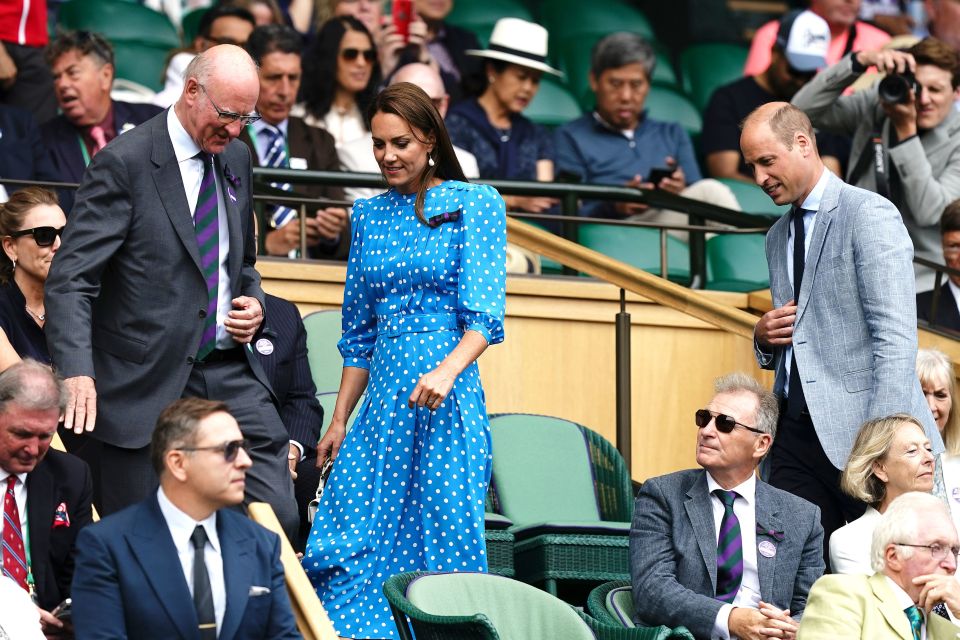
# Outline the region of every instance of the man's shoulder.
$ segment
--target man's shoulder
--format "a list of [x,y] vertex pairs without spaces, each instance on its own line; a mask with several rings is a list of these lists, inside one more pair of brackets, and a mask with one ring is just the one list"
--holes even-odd
[[[62,113],[40,125],[41,134],[46,144],[49,145],[58,141],[59,139],[76,134],[78,130]],[[74,143],[76,138],[68,138]]]
[[641,492],[645,490],[656,489],[661,493],[668,497],[685,494],[698,481],[703,478],[705,473],[703,469],[699,468],[678,471],[663,475],[650,478],[644,482]]
[[815,582],[811,589],[821,592],[825,591],[835,594],[845,594],[849,595],[859,593],[870,590],[869,586],[871,577],[865,574],[853,574],[825,573],[819,578]]
[[765,499],[774,500],[780,503],[783,507],[782,511],[787,514],[800,514],[805,512],[809,512],[809,516],[813,517],[817,507],[812,503],[787,491],[777,488],[759,479],[757,481],[757,500]]
[[568,133],[574,137],[592,132],[596,125],[594,117],[592,113],[586,113],[577,118],[566,123],[557,128],[557,133]]
[[38,464],[34,471],[44,469],[48,471],[56,478],[82,478],[90,473],[89,467],[87,463],[78,457],[69,453],[50,448],[44,457]]
[[269,321],[279,318],[285,321],[284,324],[290,324],[290,321],[295,321],[301,317],[298,309],[295,304],[285,299],[269,294],[265,294],[266,309],[265,309],[269,324],[275,324]]
[[113,101],[115,123],[115,127],[118,134],[122,133],[126,127],[126,129],[134,127],[165,111],[165,108],[149,103],[133,103],[121,101]]

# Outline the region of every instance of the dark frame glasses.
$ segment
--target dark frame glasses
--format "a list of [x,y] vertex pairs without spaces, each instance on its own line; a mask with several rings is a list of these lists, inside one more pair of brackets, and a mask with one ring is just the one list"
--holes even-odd
[[372,64],[376,58],[376,51],[373,49],[344,48],[338,53],[345,61],[354,61],[361,55],[363,56],[366,62]]
[[260,120],[261,116],[258,114],[241,114],[234,112],[222,110],[212,99],[202,83],[198,85],[205,95],[217,114],[219,122],[228,125],[238,121],[244,126],[252,124]]
[[240,450],[249,451],[249,442],[245,439],[240,439],[227,442],[220,445],[201,447],[180,447],[175,450],[187,452],[204,451],[208,451],[219,452],[223,454],[225,462],[230,463],[235,461]]
[[47,247],[52,246],[55,242],[57,237],[61,235],[65,227],[40,226],[32,228],[16,231],[9,234],[10,238],[19,238],[24,236],[31,235],[38,246],[43,247]]
[[715,420],[717,430],[722,433],[729,433],[737,426],[758,434],[764,434],[765,432],[738,422],[731,416],[724,414],[711,411],[707,409],[700,409],[695,412],[695,422],[698,428],[704,428],[710,423],[711,419]]

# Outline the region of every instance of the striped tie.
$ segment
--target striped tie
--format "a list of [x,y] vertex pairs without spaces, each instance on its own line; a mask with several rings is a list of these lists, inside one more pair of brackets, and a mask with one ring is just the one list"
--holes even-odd
[[[265,125],[261,132],[267,139],[268,151],[265,157],[265,166],[273,168],[289,168],[289,163],[284,136],[279,129],[270,125]],[[294,209],[280,205],[271,207],[270,220],[272,228],[281,228],[297,215]],[[293,191],[290,183],[270,183],[271,186],[286,191]]]
[[213,156],[202,151],[195,156],[204,162],[204,171],[194,215],[195,229],[199,251],[202,272],[206,281],[208,298],[203,330],[197,353],[197,360],[203,360],[216,346],[216,321],[218,297],[219,262],[219,228],[217,191],[213,165]]
[[724,602],[732,603],[737,595],[742,581],[743,571],[743,557],[740,524],[733,508],[734,502],[738,496],[737,492],[718,489],[712,492],[723,503],[724,513],[721,523],[718,539],[717,558],[717,579],[716,598]]
[[2,573],[10,578],[24,589],[28,591],[27,578],[27,567],[24,544],[21,528],[19,510],[15,498],[14,488],[17,478],[14,474],[7,479],[7,487],[4,496],[2,551]]

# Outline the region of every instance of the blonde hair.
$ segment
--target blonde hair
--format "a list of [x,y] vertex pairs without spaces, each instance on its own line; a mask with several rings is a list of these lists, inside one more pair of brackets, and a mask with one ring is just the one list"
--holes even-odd
[[886,493],[886,484],[874,474],[873,468],[875,463],[887,455],[899,428],[905,424],[914,424],[923,431],[923,425],[912,416],[905,414],[896,414],[886,417],[869,420],[861,426],[856,438],[846,466],[841,475],[840,486],[843,491],[854,498],[876,507],[881,503]]
[[[942,383],[946,386],[952,402],[957,398],[954,369],[951,359],[944,353],[935,349],[918,349],[916,364],[916,374],[921,384],[928,383]],[[942,433],[946,451],[950,455],[960,454],[960,413],[952,406]]]

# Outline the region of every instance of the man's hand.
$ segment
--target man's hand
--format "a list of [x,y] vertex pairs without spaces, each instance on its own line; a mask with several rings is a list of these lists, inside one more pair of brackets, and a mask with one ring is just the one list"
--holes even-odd
[[[645,212],[649,208],[646,204],[626,202],[617,202],[614,207],[617,214],[623,217],[627,217]],[[644,182],[640,175],[635,175],[632,179],[623,185],[629,187],[645,189],[652,189],[656,187],[652,183]]]
[[64,415],[64,427],[68,430],[72,429],[77,436],[85,431],[94,430],[97,415],[96,402],[96,392],[94,378],[87,376],[77,376],[64,379],[64,383],[69,393],[69,397]]
[[41,629],[46,638],[58,638],[65,637],[64,633],[68,630],[63,622],[44,609],[37,607],[40,617]]
[[297,480],[296,466],[300,457],[300,449],[292,443],[290,443],[288,453],[288,465],[292,480]]
[[668,167],[674,169],[670,176],[662,179],[657,185],[657,188],[671,193],[678,194],[687,186],[683,169],[679,166],[674,158],[668,156],[665,160]]
[[16,80],[18,70],[15,63],[9,55],[2,43],[0,43],[0,89],[9,90],[14,84]]
[[916,68],[916,64],[915,60],[911,54],[891,49],[881,49],[872,51],[861,51],[855,54],[859,63],[865,67],[875,66],[879,72],[886,74],[897,73],[902,73],[907,70],[915,72]]
[[766,347],[788,346],[792,344],[793,327],[796,317],[797,307],[794,300],[790,300],[783,306],[765,313],[757,323],[755,329],[755,338],[759,345]]
[[917,134],[917,120],[916,97],[914,92],[910,91],[909,98],[906,103],[889,103],[881,101],[881,105],[895,130],[898,141],[902,141]]
[[329,241],[335,241],[346,229],[349,221],[349,217],[346,209],[338,207],[326,207],[328,208],[316,210],[316,218],[308,221],[314,223],[313,226],[317,235]]
[[224,322],[225,329],[238,343],[243,344],[251,342],[252,338],[259,328],[263,320],[263,312],[258,299],[247,296],[240,296],[232,300],[232,308]]
[[929,613],[936,604],[945,603],[952,613],[960,612],[960,583],[954,575],[934,574],[926,574],[912,579],[914,585],[923,585],[916,604]]
[[734,607],[730,613],[728,620],[728,628],[731,637],[735,637],[741,640],[765,640],[769,638],[794,638],[798,627],[796,623],[785,613],[774,607],[761,603],[762,610],[745,607]]
[[759,611],[767,618],[766,627],[760,630],[761,634],[766,637],[794,639],[798,630],[798,623],[790,617],[790,610],[782,610],[773,605],[761,601],[759,604]]

